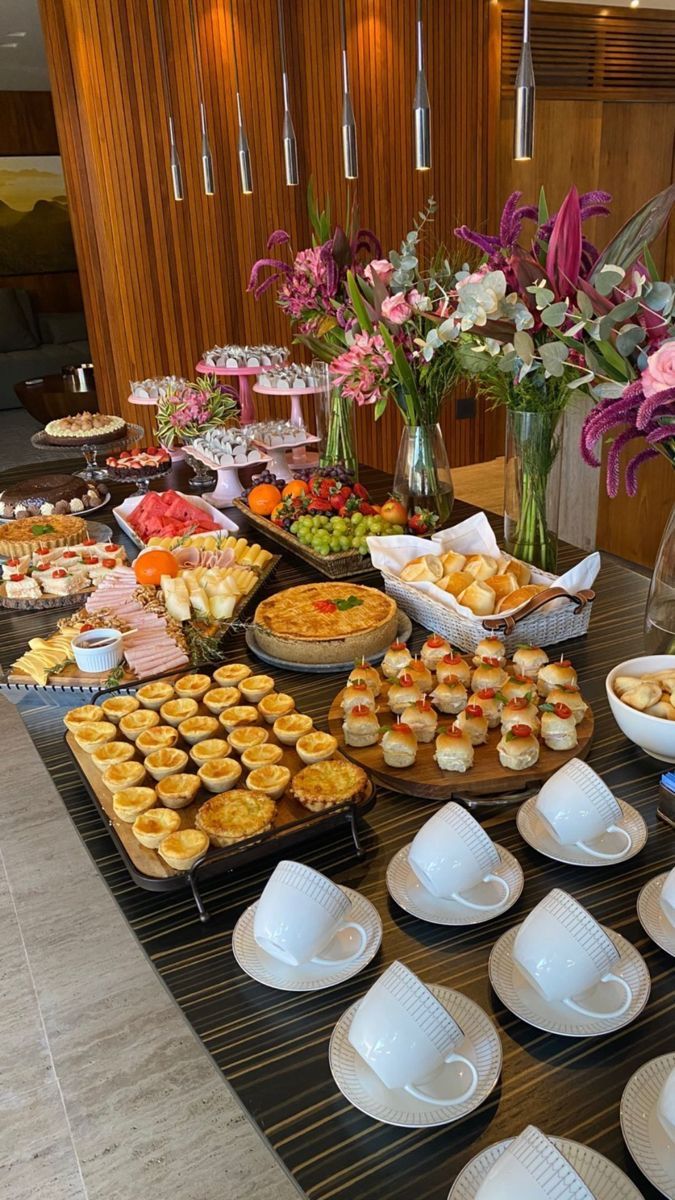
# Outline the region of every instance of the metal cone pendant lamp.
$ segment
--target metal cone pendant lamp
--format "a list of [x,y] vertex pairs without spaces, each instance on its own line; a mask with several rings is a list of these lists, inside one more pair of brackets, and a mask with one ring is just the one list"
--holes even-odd
[[521,53],[515,87],[515,116],[513,157],[517,161],[526,161],[532,159],[533,153],[535,98],[535,81],[530,44],[530,0],[523,0],[523,32]]
[[418,0],[417,7],[416,36],[416,51],[417,71],[413,109],[414,119],[415,168],[419,171],[425,171],[431,169],[430,108],[429,96],[424,66],[423,28],[422,15],[422,0]]
[[237,137],[237,153],[241,190],[244,195],[253,194],[253,183],[250,150],[243,122],[242,107],[239,83],[238,64],[236,49],[233,7],[233,0],[230,0],[230,13],[232,48],[235,82],[238,130]]
[[163,18],[161,6],[161,0],[155,0],[155,12],[162,82],[167,111],[171,174],[174,198],[177,202],[183,200],[184,196],[181,162],[178,151],[172,109]]
[[198,93],[200,120],[201,142],[201,160],[204,191],[207,196],[215,193],[213,162],[208,135],[201,60],[195,21],[193,0],[188,0],[188,4]]
[[345,178],[349,180],[358,178],[358,158],[356,128],[353,107],[350,93],[346,30],[345,0],[340,0],[341,47],[342,67],[343,98],[341,127],[342,133],[343,163]]
[[283,0],[278,0],[278,16],[279,36],[282,70],[282,85],[284,112],[282,134],[285,172],[286,186],[298,186],[299,180],[297,142],[290,110],[290,104],[287,68]]

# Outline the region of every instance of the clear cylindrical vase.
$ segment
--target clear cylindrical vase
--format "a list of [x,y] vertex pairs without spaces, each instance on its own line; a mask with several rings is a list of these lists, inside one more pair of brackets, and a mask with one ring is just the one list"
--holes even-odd
[[317,406],[318,433],[321,439],[320,462],[321,467],[343,466],[354,479],[358,479],[358,461],[354,404],[352,400],[341,393],[340,389],[329,380],[328,389],[321,397],[322,403]]
[[404,426],[401,438],[394,476],[394,493],[402,502],[407,509],[409,522],[415,517],[422,532],[441,527],[448,523],[454,501],[454,490],[448,457],[441,429],[438,424]]
[[524,411],[508,409],[506,432],[504,494],[504,536],[507,550],[515,557],[551,573],[555,573],[557,561],[563,430],[563,414],[559,412]]
[[674,504],[664,530],[657,554],[647,604],[645,618],[645,650],[651,654],[675,654],[675,506]]

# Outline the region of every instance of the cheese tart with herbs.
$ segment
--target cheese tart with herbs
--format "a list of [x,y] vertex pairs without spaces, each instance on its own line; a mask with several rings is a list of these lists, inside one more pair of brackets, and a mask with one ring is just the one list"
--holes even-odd
[[364,799],[368,791],[368,777],[361,767],[342,758],[335,758],[312,764],[301,769],[293,778],[290,789],[293,798],[309,810],[315,812],[325,811],[335,806]]
[[198,768],[198,776],[206,790],[212,793],[221,793],[233,788],[239,781],[243,773],[243,769],[239,761],[231,757],[209,759]]
[[263,833],[271,828],[277,805],[266,793],[250,791],[244,788],[215,795],[199,807],[195,820],[196,827],[206,835],[211,844],[217,847],[224,847]]
[[171,809],[151,807],[133,821],[132,831],[139,843],[149,849],[157,849],[161,843],[167,836],[180,828],[181,819],[179,813]]
[[0,528],[0,556],[12,559],[24,556],[31,556],[37,548],[48,549],[59,547],[66,547],[83,543],[88,536],[87,524],[81,517],[55,514],[45,518],[27,517],[8,522]]
[[112,804],[115,815],[124,822],[131,824],[141,815],[152,808],[156,801],[155,788],[144,786],[133,786],[114,792]]
[[169,834],[160,841],[158,848],[159,856],[172,868],[179,871],[189,871],[205,853],[209,845],[209,839],[197,829],[182,829]]
[[140,702],[134,697],[121,695],[109,697],[103,700],[100,707],[105,715],[105,719],[114,723],[118,724],[121,718],[129,715],[140,707]]
[[159,710],[163,704],[174,698],[175,694],[174,688],[170,683],[162,681],[156,681],[144,685],[137,690],[136,696],[143,707],[153,710]]
[[252,746],[241,753],[241,763],[247,770],[252,771],[259,767],[277,764],[283,759],[283,751],[281,746],[271,743],[264,743]]
[[197,775],[189,773],[176,773],[163,778],[157,783],[156,790],[157,796],[165,806],[174,809],[180,809],[185,807],[193,801],[200,787],[200,781]]
[[306,584],[277,593],[259,603],[254,616],[257,643],[264,652],[282,661],[309,664],[358,662],[363,658],[375,656],[395,639],[398,622],[396,604],[389,596],[379,590],[348,582],[323,582]]
[[285,792],[291,780],[291,773],[288,768],[280,764],[271,764],[258,767],[251,771],[245,782],[248,789],[259,792],[263,792],[274,800],[279,800]]
[[174,748],[163,748],[152,751],[145,757],[144,765],[149,774],[157,781],[182,771],[188,762],[188,756],[185,751]]

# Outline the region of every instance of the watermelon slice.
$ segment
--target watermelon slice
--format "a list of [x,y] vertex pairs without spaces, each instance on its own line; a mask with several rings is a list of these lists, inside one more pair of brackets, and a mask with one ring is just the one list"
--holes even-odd
[[180,537],[192,530],[200,533],[216,531],[219,527],[207,512],[171,489],[164,492],[150,492],[146,494],[128,518],[129,523],[142,541],[147,542],[152,536]]

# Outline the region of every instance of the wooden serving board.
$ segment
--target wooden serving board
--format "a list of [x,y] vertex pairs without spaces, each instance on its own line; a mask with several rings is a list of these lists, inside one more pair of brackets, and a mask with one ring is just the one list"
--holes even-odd
[[[410,767],[399,769],[386,765],[379,744],[362,748],[345,746],[342,728],[343,716],[341,706],[343,688],[334,698],[328,714],[329,731],[335,736],[344,755],[360,765],[374,778],[394,790],[429,799],[448,801],[455,795],[477,795],[487,796],[524,790],[537,783],[541,783],[572,758],[585,758],[589,750],[594,728],[594,717],[589,707],[582,722],[577,728],[578,746],[568,751],[552,751],[541,741],[539,761],[532,767],[518,772],[501,766],[496,748],[501,736],[500,728],[488,731],[488,741],[483,746],[476,746],[473,766],[466,773],[441,771],[434,759],[435,742],[419,743],[416,763]],[[388,686],[385,682],[378,703],[377,713],[381,724],[392,724],[399,719],[390,710],[386,701]],[[439,728],[446,728],[454,722],[454,715],[439,713]]]
[[81,607],[95,590],[92,586],[80,592],[62,596],[43,594],[38,598],[16,598],[6,596],[5,584],[0,584],[0,606],[15,611],[28,611],[33,612],[38,611]]

